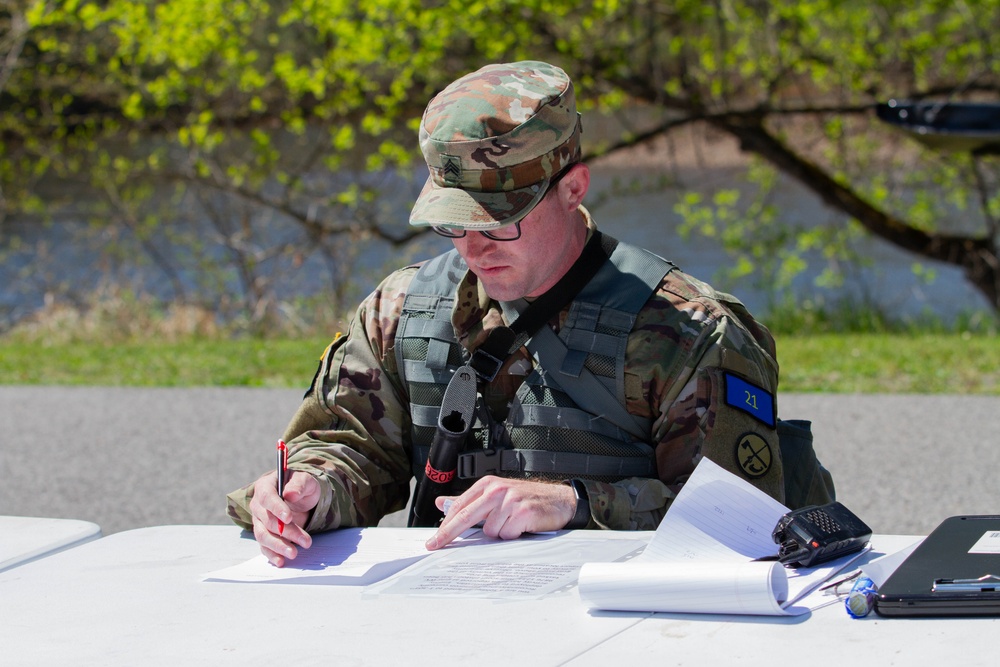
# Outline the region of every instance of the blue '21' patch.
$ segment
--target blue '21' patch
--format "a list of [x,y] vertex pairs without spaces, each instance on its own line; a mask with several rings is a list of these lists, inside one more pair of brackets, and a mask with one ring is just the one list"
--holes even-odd
[[726,403],[730,406],[745,412],[772,428],[776,425],[775,408],[773,395],[766,390],[729,373],[725,373],[726,397]]

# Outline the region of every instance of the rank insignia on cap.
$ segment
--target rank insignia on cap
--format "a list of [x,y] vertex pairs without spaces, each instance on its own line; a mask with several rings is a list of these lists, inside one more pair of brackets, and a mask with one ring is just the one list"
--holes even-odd
[[774,428],[776,423],[775,403],[773,395],[766,390],[730,373],[725,373],[725,400],[726,404],[748,414],[769,427]]
[[442,155],[443,162],[442,169],[442,176],[446,185],[450,187],[456,187],[461,185],[462,179],[462,168],[460,158],[447,155]]
[[764,475],[769,471],[772,461],[772,455],[770,446],[764,438],[757,433],[749,432],[741,436],[736,446],[735,454],[737,463],[741,470],[750,478],[758,478]]

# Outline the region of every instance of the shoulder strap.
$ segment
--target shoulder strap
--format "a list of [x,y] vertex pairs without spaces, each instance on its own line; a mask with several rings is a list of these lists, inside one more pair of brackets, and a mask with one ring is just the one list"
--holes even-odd
[[[601,416],[640,441],[646,441],[649,436],[649,421],[631,415],[613,391],[582,364],[574,366],[575,372],[557,372],[566,368],[564,362],[568,354],[567,345],[549,327],[543,326],[534,333],[527,346],[542,368],[550,369],[549,380],[555,383],[581,407],[592,414]],[[605,245],[609,258],[615,251],[614,266],[596,274],[578,292],[582,298],[604,302],[614,307],[637,313],[657,288],[664,275],[676,268],[672,263],[644,250],[612,240],[614,245]],[[526,302],[522,299],[512,302],[500,303],[509,322],[515,314],[523,309]]]
[[[505,308],[505,315],[511,323],[509,327],[498,327],[492,330],[486,340],[474,351],[470,365],[484,383],[492,381],[503,364],[514,352],[525,345],[529,339],[565,306],[589,283],[612,254],[618,241],[595,230],[582,251],[580,256],[563,277],[551,288],[522,310],[510,312]],[[510,314],[515,314],[516,318],[512,320]]]

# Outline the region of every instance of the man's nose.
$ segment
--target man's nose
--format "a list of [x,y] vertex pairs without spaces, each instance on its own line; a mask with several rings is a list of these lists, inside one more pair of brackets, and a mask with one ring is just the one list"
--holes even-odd
[[476,255],[480,255],[489,251],[498,242],[489,238],[477,231],[468,231],[465,236],[459,239],[455,239],[455,243],[461,251],[461,246],[464,246],[465,252]]

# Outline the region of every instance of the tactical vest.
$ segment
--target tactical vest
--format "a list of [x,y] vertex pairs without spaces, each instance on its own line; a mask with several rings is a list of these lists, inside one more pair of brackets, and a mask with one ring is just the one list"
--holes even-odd
[[[493,426],[480,397],[477,422],[458,466],[465,487],[486,473],[509,477],[584,478],[610,482],[630,477],[656,477],[653,449],[648,442],[651,425],[648,419],[633,418],[637,424],[633,434],[609,420],[582,407],[559,384],[589,372],[624,409],[624,360],[627,340],[639,311],[674,265],[642,249],[618,242],[595,276],[571,302],[566,320],[558,335],[566,349],[559,368],[544,368],[546,356],[527,344],[535,359],[535,366],[518,389],[505,422]],[[455,250],[425,262],[418,270],[406,294],[395,339],[398,370],[409,392],[413,450],[412,457],[414,475],[421,476],[436,426],[445,389],[454,371],[468,361],[469,354],[456,339],[451,319],[456,289],[468,268]],[[524,301],[500,303],[508,321],[513,320]]]

